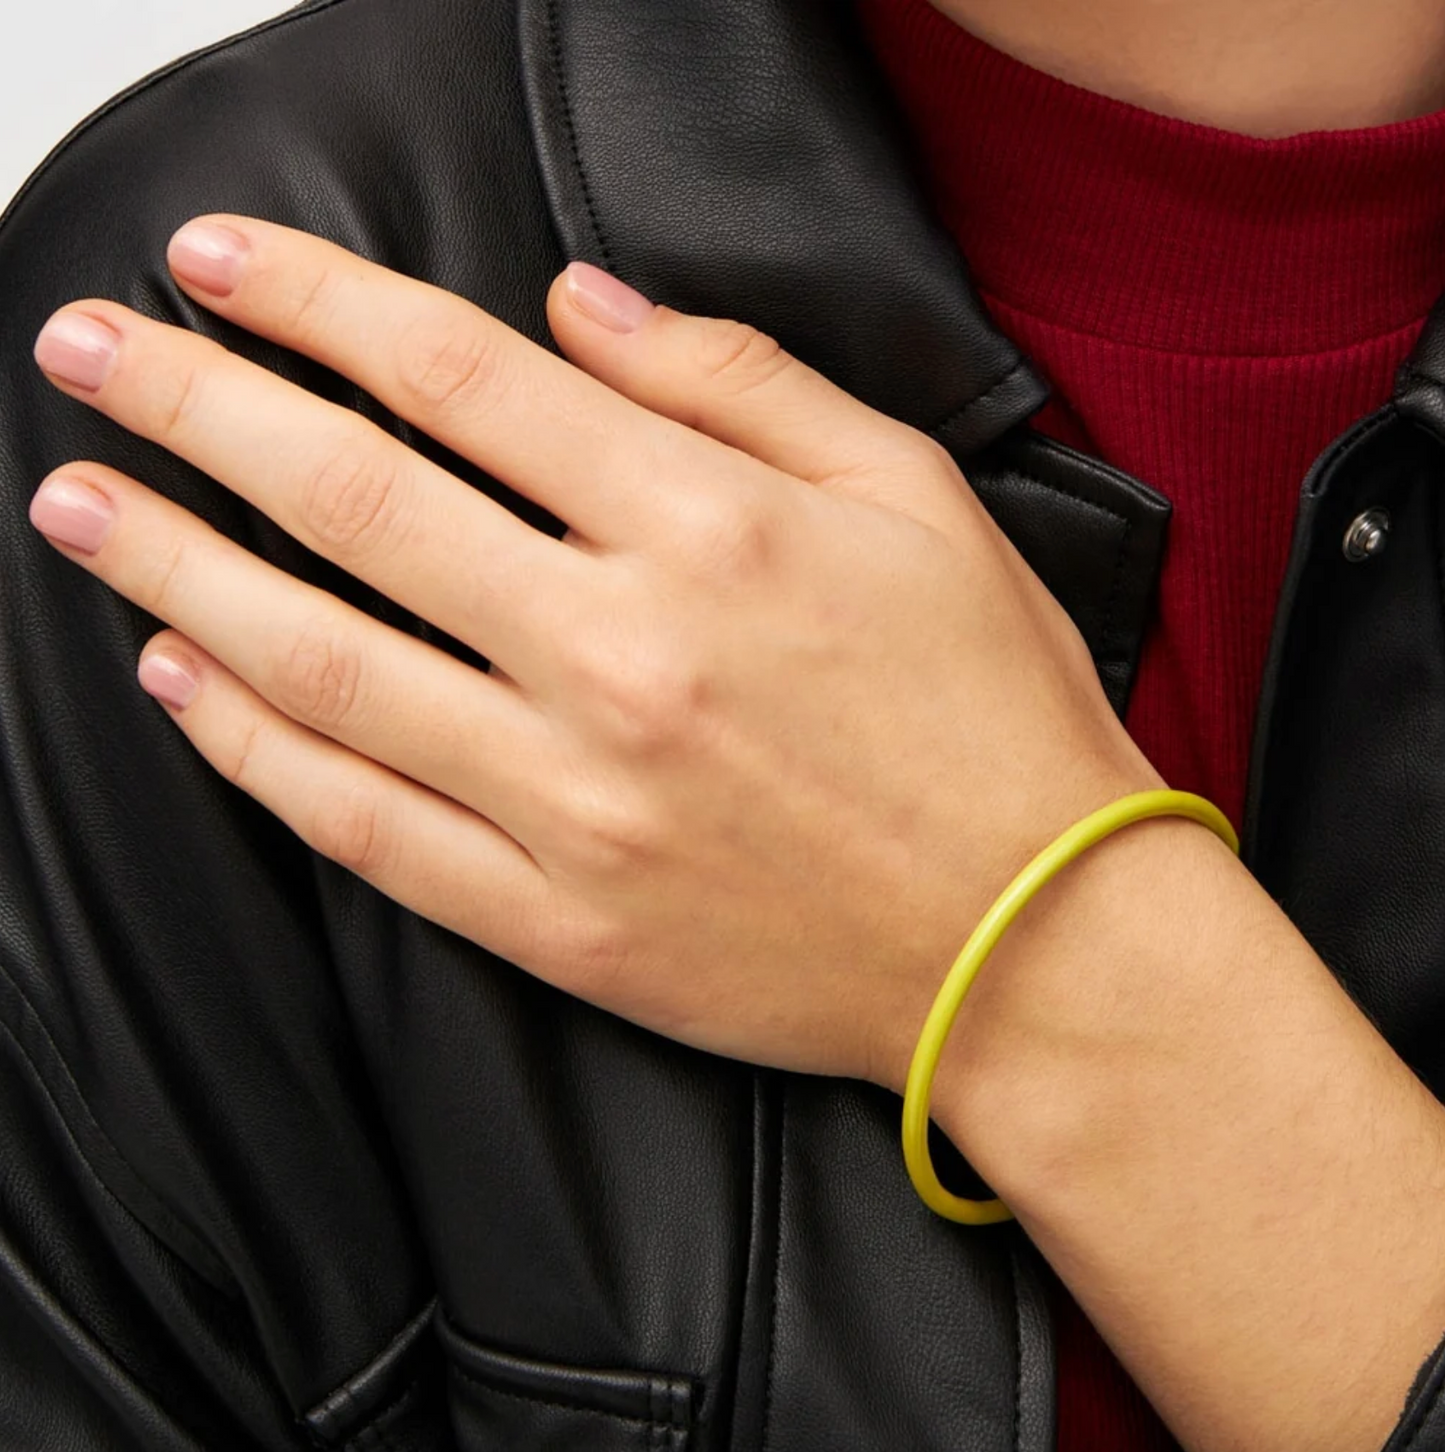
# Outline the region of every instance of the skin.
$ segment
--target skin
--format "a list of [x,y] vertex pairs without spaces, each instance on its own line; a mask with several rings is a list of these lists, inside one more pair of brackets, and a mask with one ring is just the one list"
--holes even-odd
[[[1108,708],[1081,638],[933,443],[849,398],[746,327],[658,310],[580,265],[553,286],[548,316],[569,365],[462,301],[298,233],[240,217],[172,242],[171,268],[194,299],[241,326],[320,360],[565,520],[567,538],[547,539],[368,423],[193,335],[97,299],[71,305],[46,325],[36,355],[56,386],[196,464],[303,541],[495,661],[486,676],[260,561],[141,483],[92,461],[69,464],[40,489],[30,516],[70,558],[173,627],[147,643],[139,676],[216,770],[382,892],[574,993],[694,1045],[763,1063],[902,1086],[918,1030],[948,962],[995,895],[1037,850],[1090,809],[1160,782]],[[1268,897],[1205,828],[1170,820],[1128,828],[1051,885],[1007,936],[964,1008],[935,1090],[934,1114],[1007,1200],[1189,1448],[1204,1452],[1368,1452],[1382,1443],[1445,1317],[1445,1114],[1353,1006]],[[56,495],[111,510],[81,549],[60,542]],[[197,683],[183,705],[171,661]]]
[[1087,0],[930,0],[938,10],[1002,50],[1077,85],[1165,114],[1259,137],[1279,137],[1308,131],[1376,126],[1417,117],[1445,107],[1445,9],[1434,0]]
[[[933,444],[848,398],[745,327],[654,310],[579,267],[557,280],[548,309],[566,364],[464,303],[295,232],[226,217],[201,250],[174,242],[171,266],[194,299],[241,326],[319,359],[566,521],[566,540],[547,540],[374,428],[202,340],[97,299],[74,304],[49,325],[37,353],[55,385],[195,463],[306,543],[494,660],[485,676],[257,560],[165,499],[97,462],[69,464],[38,495],[31,517],[66,555],[174,627],[148,643],[138,672],[203,756],[310,842],[396,899],[569,990],[685,1042],[758,1062],[902,1086],[916,1035],[948,961],[999,890],[1033,853],[1093,807],[1160,782],[1108,710],[1081,639]],[[1127,829],[1053,883],[1003,940],[960,1015],[935,1088],[934,1115],[1009,1203],[1185,1444],[1198,1452],[1370,1452],[1395,1423],[1414,1372],[1445,1327],[1445,1113],[1367,1023],[1272,902],[1203,828],[1168,820]],[[1444,104],[1445,12],[1416,0],[1099,0],[937,0],[940,9],[1036,66],[1150,108],[1263,136],[1405,119]],[[112,512],[84,549],[60,542],[55,492]],[[108,364],[76,343],[79,319],[115,345]],[[486,571],[457,571],[458,552],[486,556]],[[183,706],[171,661],[195,680]]]

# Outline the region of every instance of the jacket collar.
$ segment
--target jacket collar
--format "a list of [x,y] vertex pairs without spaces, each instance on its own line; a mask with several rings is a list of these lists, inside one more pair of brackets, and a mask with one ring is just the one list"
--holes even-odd
[[699,315],[740,316],[775,335],[791,351],[870,404],[937,435],[958,452],[973,452],[1028,418],[1043,402],[1047,391],[1017,349],[993,327],[971,287],[962,258],[922,193],[899,118],[845,0],[518,0],[521,57],[534,136],[555,224],[567,254],[608,268],[659,301]]

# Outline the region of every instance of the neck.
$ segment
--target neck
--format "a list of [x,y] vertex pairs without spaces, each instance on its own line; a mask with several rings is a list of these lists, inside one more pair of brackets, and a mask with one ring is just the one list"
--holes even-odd
[[1083,87],[1164,114],[1258,137],[1377,126],[1421,116],[1445,107],[1445,7],[1436,0],[1086,0],[930,0],[937,9],[984,40],[1036,68]]

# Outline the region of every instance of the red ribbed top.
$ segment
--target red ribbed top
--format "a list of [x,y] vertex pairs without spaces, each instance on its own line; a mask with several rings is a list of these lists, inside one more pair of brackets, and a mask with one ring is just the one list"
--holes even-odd
[[[1381,128],[1258,140],[1162,117],[1088,92],[1023,65],[958,28],[923,0],[858,0],[861,18],[914,130],[926,179],[996,322],[1035,362],[1056,391],[1038,426],[1160,489],[1174,504],[1156,622],[1147,637],[1127,725],[1171,785],[1209,796],[1240,821],[1253,715],[1301,483],[1315,457],[1347,426],[1389,398],[1393,376],[1445,286],[1445,113]],[[1153,1452],[1173,1443],[1072,1304],[1060,1306],[1060,1452]]]

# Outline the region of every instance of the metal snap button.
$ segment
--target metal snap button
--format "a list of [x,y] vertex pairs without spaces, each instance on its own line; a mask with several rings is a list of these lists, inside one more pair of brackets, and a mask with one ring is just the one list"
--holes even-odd
[[1351,522],[1346,531],[1343,542],[1343,553],[1346,560],[1355,563],[1363,562],[1381,553],[1386,545],[1391,525],[1389,513],[1382,509],[1371,509],[1362,513]]

